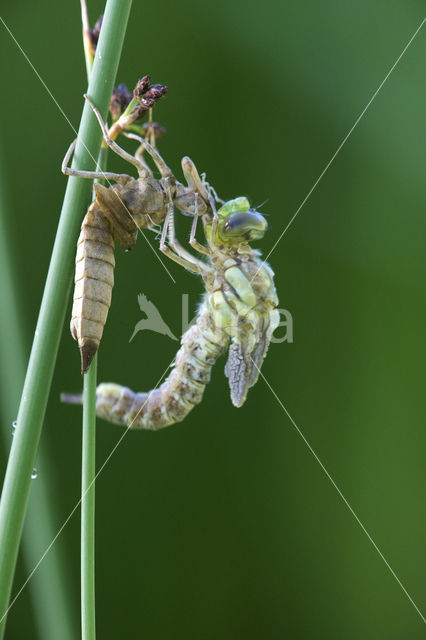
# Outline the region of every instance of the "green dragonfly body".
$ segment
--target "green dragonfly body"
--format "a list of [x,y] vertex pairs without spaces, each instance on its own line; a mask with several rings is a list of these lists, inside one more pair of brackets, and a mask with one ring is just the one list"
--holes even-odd
[[201,402],[205,387],[209,382],[212,368],[219,356],[228,348],[228,357],[225,369],[229,381],[232,403],[238,407],[244,403],[248,391],[256,382],[274,330],[279,324],[278,301],[271,268],[261,259],[259,251],[250,247],[249,240],[261,238],[267,227],[265,219],[258,212],[251,210],[247,198],[237,198],[224,204],[218,211],[214,233],[211,216],[203,216],[204,228],[208,245],[203,252],[208,258],[207,262],[195,261],[193,265],[202,276],[206,291],[195,322],[182,336],[181,347],[176,355],[174,367],[167,379],[157,389],[147,392],[135,393],[126,387],[111,383],[99,384],[97,391],[97,415],[109,421],[137,429],[159,429],[183,420],[192,408]]

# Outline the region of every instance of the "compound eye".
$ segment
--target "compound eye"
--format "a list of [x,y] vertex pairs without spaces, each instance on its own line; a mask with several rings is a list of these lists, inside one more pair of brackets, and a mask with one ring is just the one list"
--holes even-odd
[[255,211],[232,212],[224,222],[222,227],[221,234],[225,239],[241,241],[257,239],[262,237],[267,229],[267,223],[264,217],[259,213]]

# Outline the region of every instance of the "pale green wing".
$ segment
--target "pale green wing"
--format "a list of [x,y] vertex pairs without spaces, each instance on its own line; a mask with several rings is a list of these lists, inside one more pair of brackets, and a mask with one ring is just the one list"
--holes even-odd
[[229,348],[228,355],[228,359],[225,368],[225,375],[228,376],[231,395],[231,399],[234,406],[239,407],[245,402],[249,388],[255,385],[257,381],[263,361],[265,357],[272,337],[273,332],[278,325],[279,319],[279,314],[277,310],[272,310],[271,312],[262,316],[258,326],[253,341],[253,335],[250,336],[234,338]]

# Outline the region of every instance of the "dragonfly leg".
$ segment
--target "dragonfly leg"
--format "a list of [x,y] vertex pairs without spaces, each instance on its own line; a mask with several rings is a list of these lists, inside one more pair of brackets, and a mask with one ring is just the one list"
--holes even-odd
[[211,224],[211,230],[209,236],[207,236],[207,240],[210,248],[214,250],[217,244],[216,239],[218,224],[218,217],[216,208],[212,198],[209,193],[209,200],[210,204],[213,214],[213,218]]
[[[144,138],[134,133],[130,133],[122,130],[122,135],[130,139],[137,140],[140,144],[135,153],[135,157],[142,163],[145,168],[146,172],[145,176],[153,177],[152,172],[148,165],[144,160],[143,155],[145,148],[145,142]],[[145,177],[144,175],[140,177]]]
[[95,171],[84,171],[73,169],[68,166],[76,145],[77,139],[72,142],[72,143],[67,151],[63,161],[61,169],[63,174],[84,178],[92,179],[99,178],[97,179],[113,180],[119,182],[124,177],[129,178],[124,174],[118,174],[109,172]]
[[219,197],[214,187],[207,182],[206,174],[205,172],[201,174],[201,178],[204,185],[205,184],[207,190],[212,194],[214,198],[216,203],[218,203],[222,205],[225,204],[225,201]]
[[156,148],[154,147],[145,139],[143,137],[133,133],[126,133],[126,137],[134,139],[140,141],[140,146],[135,156],[137,158],[142,162],[144,166],[147,166],[142,159],[142,155],[145,150],[149,153],[153,160],[160,173],[163,178],[169,178],[174,176],[171,170],[165,162],[160,154]]
[[160,251],[166,255],[171,259],[182,266],[186,269],[192,272],[199,273],[199,270],[194,264],[190,263],[185,259],[176,254],[171,248],[166,245],[166,236],[170,219],[169,212],[166,216],[163,227],[160,243]]
[[200,177],[195,165],[191,159],[186,155],[181,162],[183,172],[187,183],[189,188],[195,192],[197,192],[206,203],[209,203],[209,194],[205,186],[203,181]]
[[[190,188],[200,195],[204,202],[209,205],[210,209],[213,214],[213,218],[211,224],[211,232],[208,237],[206,236],[210,249],[214,249],[216,245],[216,238],[218,222],[218,216],[214,200],[211,193],[213,191],[214,195],[216,195],[215,191],[201,179],[195,166],[191,159],[187,156],[182,159],[182,166],[185,177]],[[190,244],[201,253],[211,255],[202,244],[197,243],[195,236],[196,224],[194,221],[191,236]],[[197,199],[195,203],[197,206]]]
[[211,254],[211,250],[203,246],[196,238],[196,232],[199,215],[198,217],[198,193],[195,193],[195,213],[193,219],[190,236],[189,244],[197,251],[202,254],[210,256]]
[[134,166],[138,169],[138,172],[142,171],[142,175],[145,170],[143,164],[134,156],[133,156],[120,147],[116,142],[109,137],[108,130],[106,125],[102,118],[100,113],[91,100],[85,93],[84,97],[90,105],[98,121],[102,131],[104,140],[107,145],[118,155],[126,161]]
[[[160,244],[160,250],[166,255],[176,262],[190,271],[203,274],[208,271],[208,266],[184,249],[175,236],[174,213],[174,207],[169,189],[169,201],[168,210],[164,221]],[[170,247],[166,245],[166,239],[168,235]]]
[[146,134],[146,138],[154,149],[156,147],[155,136],[155,132],[153,124],[152,115],[152,108],[149,109],[148,120],[148,126]]
[[162,178],[167,178],[174,177],[172,171],[165,162],[160,154],[157,149],[153,147],[150,143],[145,140],[143,142],[144,148],[149,154],[152,158],[154,162],[161,174]]

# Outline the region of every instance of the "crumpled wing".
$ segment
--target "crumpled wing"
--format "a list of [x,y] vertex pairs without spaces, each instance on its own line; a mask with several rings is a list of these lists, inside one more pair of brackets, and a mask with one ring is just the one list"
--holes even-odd
[[241,343],[232,342],[229,348],[227,362],[225,366],[225,375],[228,376],[231,395],[231,400],[235,407],[240,407],[244,403],[249,386],[248,381],[249,380],[248,373],[249,367],[245,357]]
[[108,188],[95,182],[94,187],[96,195],[96,199],[103,209],[105,215],[109,218],[115,239],[124,250],[131,250],[134,246],[137,240],[138,230],[134,219],[124,202],[123,196],[120,192],[120,186],[116,185]]
[[228,359],[225,368],[225,375],[228,376],[232,403],[239,408],[245,402],[249,388],[255,385],[257,381],[263,361],[265,357],[272,337],[273,332],[279,323],[279,311],[273,310],[268,314],[264,314],[259,323],[255,335],[241,336],[234,338],[229,348]]

